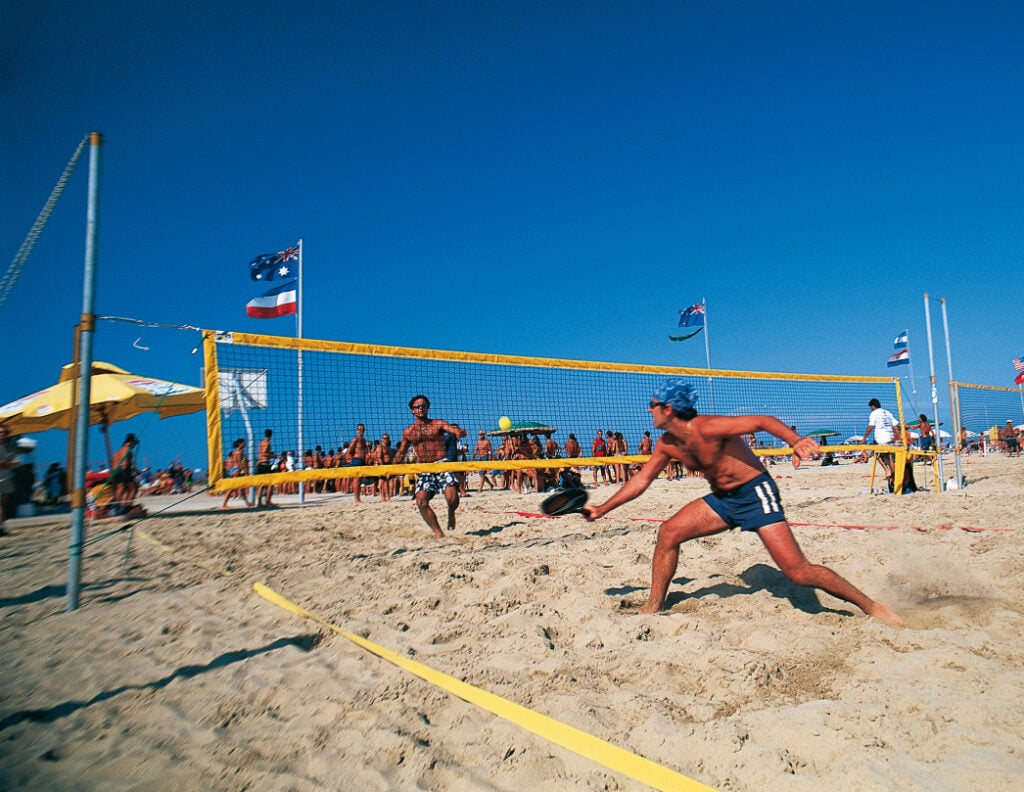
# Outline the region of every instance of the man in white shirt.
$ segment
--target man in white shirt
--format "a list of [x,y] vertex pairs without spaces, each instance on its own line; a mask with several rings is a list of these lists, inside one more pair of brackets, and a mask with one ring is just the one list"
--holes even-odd
[[[868,425],[863,435],[862,443],[867,444],[869,435],[874,431],[876,445],[888,445],[894,442],[894,432],[896,424],[896,420],[892,413],[882,408],[878,399],[872,398],[868,404],[871,411]],[[886,472],[890,490],[892,491],[894,471],[894,459],[892,454],[878,454],[878,460]]]

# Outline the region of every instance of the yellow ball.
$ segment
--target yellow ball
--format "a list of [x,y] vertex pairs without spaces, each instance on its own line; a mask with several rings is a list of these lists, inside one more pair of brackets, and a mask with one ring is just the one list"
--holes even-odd
[[502,431],[508,431],[512,427],[512,423],[510,419],[506,416],[502,416],[499,420],[498,424]]

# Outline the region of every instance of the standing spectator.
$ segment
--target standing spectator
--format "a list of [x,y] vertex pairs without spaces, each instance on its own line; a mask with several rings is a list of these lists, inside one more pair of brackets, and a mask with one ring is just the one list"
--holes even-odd
[[[365,437],[365,426],[357,423],[355,436],[349,444],[346,451],[347,459],[345,465],[350,467],[366,465],[369,451],[369,447]],[[350,484],[355,503],[361,503],[361,478],[357,476],[352,479]]]
[[[601,430],[597,430],[596,436],[592,443],[592,457],[604,457],[606,452],[606,444]],[[594,465],[594,486],[598,487],[598,474],[600,473],[603,483],[608,484],[608,477],[605,468],[600,465]]]
[[14,489],[14,470],[21,465],[21,457],[15,444],[11,439],[7,427],[0,425],[0,535],[5,535],[5,520],[9,517],[12,506]]
[[[472,456],[473,461],[491,461],[493,458],[493,447],[491,442],[487,437],[485,431],[479,430],[478,438]],[[481,493],[485,484],[489,486],[490,490],[494,490],[494,482],[490,477],[487,470],[480,470],[480,482],[477,493]]]
[[561,450],[557,441],[555,441],[550,433],[545,433],[546,441],[544,450],[546,459],[555,459],[561,457]]
[[924,414],[919,414],[919,424],[918,424],[920,447],[922,451],[931,451],[935,446],[935,436],[933,428]]
[[[264,435],[264,439],[259,443],[256,470],[256,475],[264,475],[272,473],[274,469],[275,456],[272,449],[272,429],[266,428]],[[273,486],[268,484],[259,486],[257,493],[257,506],[273,507],[277,504],[272,503]]]
[[[867,445],[869,435],[874,431],[876,445],[892,445],[895,436],[894,431],[896,424],[896,420],[892,413],[882,408],[878,399],[872,398],[867,405],[871,409],[868,425],[864,432],[862,442]],[[886,472],[889,490],[893,492],[894,464],[893,454],[882,453],[877,455],[880,463]]]
[[[249,462],[245,452],[246,440],[239,438],[234,442],[232,451],[225,460],[225,474],[228,478],[247,476],[249,472]],[[227,509],[229,500],[233,497],[242,497],[246,507],[252,506],[245,489],[239,490],[228,490],[221,505],[221,509]]]
[[[389,434],[382,434],[379,444],[374,451],[375,457],[373,463],[379,465],[392,465],[394,458],[395,450],[392,446]],[[378,491],[382,501],[388,503],[391,499],[392,489],[394,485],[394,479],[390,476],[380,475],[377,481]]]
[[123,444],[114,455],[112,461],[113,466],[109,480],[109,484],[112,488],[111,499],[115,507],[127,508],[131,506],[137,493],[138,486],[135,479],[137,472],[134,462],[134,449],[139,444],[134,434],[128,433]]
[[1012,420],[1007,420],[1005,426],[1001,432],[1001,438],[1004,444],[1008,456],[1019,456],[1019,440],[1018,431],[1014,428]]

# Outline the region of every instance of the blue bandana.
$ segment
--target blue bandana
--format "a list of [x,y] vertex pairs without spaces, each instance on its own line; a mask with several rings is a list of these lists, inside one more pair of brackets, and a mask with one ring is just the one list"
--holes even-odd
[[698,397],[698,392],[694,386],[681,379],[674,379],[666,382],[653,393],[652,400],[672,406],[674,410],[681,411],[685,408],[695,408]]

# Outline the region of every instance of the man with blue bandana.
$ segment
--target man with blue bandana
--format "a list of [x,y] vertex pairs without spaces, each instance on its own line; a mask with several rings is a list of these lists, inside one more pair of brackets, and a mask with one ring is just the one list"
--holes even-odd
[[773,416],[701,416],[696,412],[697,390],[682,379],[670,380],[655,391],[648,407],[654,427],[663,431],[648,462],[602,505],[584,507],[584,516],[591,522],[641,495],[673,460],[705,476],[712,490],[709,495],[688,504],[660,526],[652,564],[652,581],[649,597],[639,612],[655,613],[663,608],[670,583],[677,569],[680,545],[687,540],[716,534],[733,527],[756,532],[783,573],[796,584],[819,588],[860,608],[864,613],[901,626],[904,621],[884,603],[873,600],[831,569],[808,562],[787,523],[776,483],[741,437],[764,430],[792,446],[794,467],[820,449],[813,438],[802,437]]

